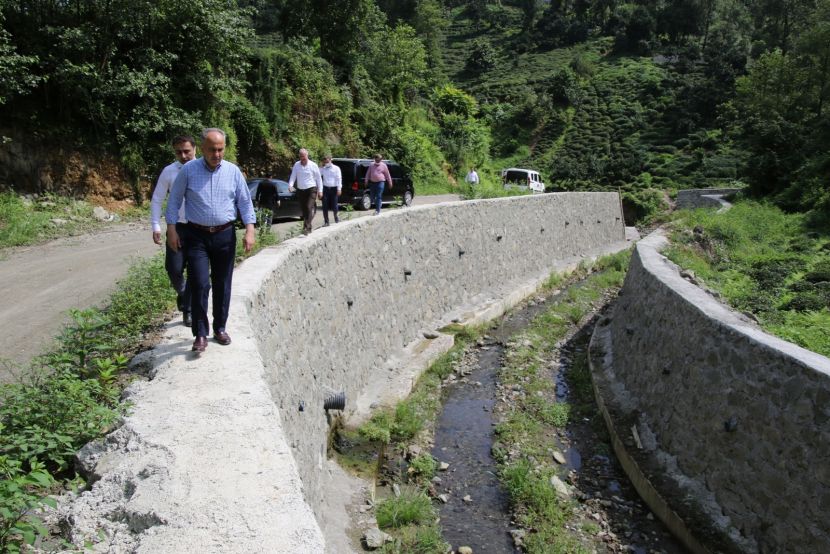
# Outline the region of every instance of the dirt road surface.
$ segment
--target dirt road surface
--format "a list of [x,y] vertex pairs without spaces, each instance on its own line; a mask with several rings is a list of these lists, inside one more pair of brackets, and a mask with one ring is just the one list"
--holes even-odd
[[[23,373],[33,357],[48,350],[64,325],[71,320],[68,310],[103,305],[114,290],[117,281],[125,275],[133,260],[151,256],[163,249],[152,242],[149,224],[118,224],[94,234],[60,239],[41,245],[11,250],[0,262],[0,289],[4,300],[0,304],[0,382],[14,381]],[[459,200],[457,195],[414,197],[414,206]],[[283,238],[296,230],[298,225],[296,221],[275,223],[273,230]],[[318,209],[314,227],[322,226],[322,211]],[[363,217],[372,212],[350,212],[351,217]]]

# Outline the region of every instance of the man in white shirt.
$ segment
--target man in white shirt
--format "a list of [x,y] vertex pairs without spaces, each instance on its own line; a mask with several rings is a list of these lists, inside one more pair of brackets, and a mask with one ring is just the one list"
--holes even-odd
[[308,158],[308,150],[304,148],[299,150],[299,161],[295,162],[289,180],[289,192],[294,192],[294,184],[296,183],[297,194],[301,205],[304,224],[303,235],[309,235],[312,230],[312,221],[316,211],[316,200],[323,197],[323,186],[320,171],[316,163]]
[[466,177],[465,181],[471,185],[476,186],[479,182],[479,177],[475,169],[476,168],[472,166]]
[[338,198],[340,197],[342,189],[342,175],[341,170],[338,166],[333,164],[331,155],[326,155],[323,159],[323,165],[320,169],[321,176],[323,183],[323,206],[324,226],[329,226],[329,210],[333,210],[334,223],[339,223],[338,210]]
[[[158,246],[162,244],[160,220],[162,207],[183,164],[195,158],[195,141],[191,136],[183,135],[174,138],[171,143],[176,160],[164,168],[159,177],[151,199],[151,223],[153,240]],[[165,266],[171,285],[177,293],[177,305],[179,310],[183,312],[183,321],[186,326],[191,326],[191,301],[189,291],[188,281],[185,276],[186,258],[182,248],[174,252],[165,242],[166,249]],[[177,228],[186,224],[184,202],[178,214]],[[180,228],[179,237],[183,236]]]

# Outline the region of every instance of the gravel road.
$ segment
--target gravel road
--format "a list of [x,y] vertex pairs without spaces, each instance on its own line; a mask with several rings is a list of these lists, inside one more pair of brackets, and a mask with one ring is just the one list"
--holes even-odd
[[[152,242],[149,224],[118,224],[93,234],[59,239],[45,244],[10,250],[0,262],[0,287],[6,300],[0,303],[0,325],[4,331],[0,335],[0,382],[14,381],[23,371],[33,357],[47,350],[53,343],[54,338],[70,319],[68,311],[73,308],[85,308],[102,305],[114,290],[116,282],[126,274],[132,260],[153,255],[163,249]],[[459,200],[458,195],[439,195],[435,196],[414,197],[414,206]],[[276,223],[272,228],[282,237],[298,227],[296,221]],[[314,228],[322,226],[322,211],[318,210]],[[353,217],[362,217],[372,212],[351,212]]]

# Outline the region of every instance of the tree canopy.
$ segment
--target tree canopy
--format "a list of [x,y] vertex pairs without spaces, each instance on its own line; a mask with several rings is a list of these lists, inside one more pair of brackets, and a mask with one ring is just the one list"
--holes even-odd
[[211,126],[226,127],[231,140],[229,155],[251,172],[286,169],[300,146],[341,155],[365,155],[377,149],[404,162],[431,187],[444,187],[471,162],[481,167],[532,164],[556,187],[576,189],[621,188],[636,196],[638,190],[713,185],[743,179],[754,194],[770,196],[788,209],[830,212],[827,97],[830,92],[830,0],[555,0],[549,3],[520,0],[408,0],[400,3],[381,0],[195,0],[191,2],[102,0],[0,0],[0,135],[20,146],[35,141],[113,155],[131,179],[152,173],[170,157],[166,144],[172,135]]

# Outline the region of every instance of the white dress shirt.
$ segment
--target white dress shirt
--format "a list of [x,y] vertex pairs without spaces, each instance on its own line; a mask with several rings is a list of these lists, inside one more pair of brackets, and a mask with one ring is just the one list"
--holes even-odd
[[336,187],[339,192],[342,188],[342,176],[341,169],[336,165],[330,163],[320,168],[320,172],[324,187]]
[[[152,196],[150,209],[152,232],[161,232],[160,222],[162,206],[169,193],[170,190],[183,165],[179,162],[175,161],[164,168],[159,177]],[[185,217],[185,206],[183,202],[178,214],[178,222],[183,223],[187,221]]]
[[293,187],[296,181],[296,188],[300,190],[304,190],[316,187],[319,193],[322,193],[322,181],[320,171],[316,163],[309,159],[304,167],[300,161],[295,162],[289,180],[289,187]]

